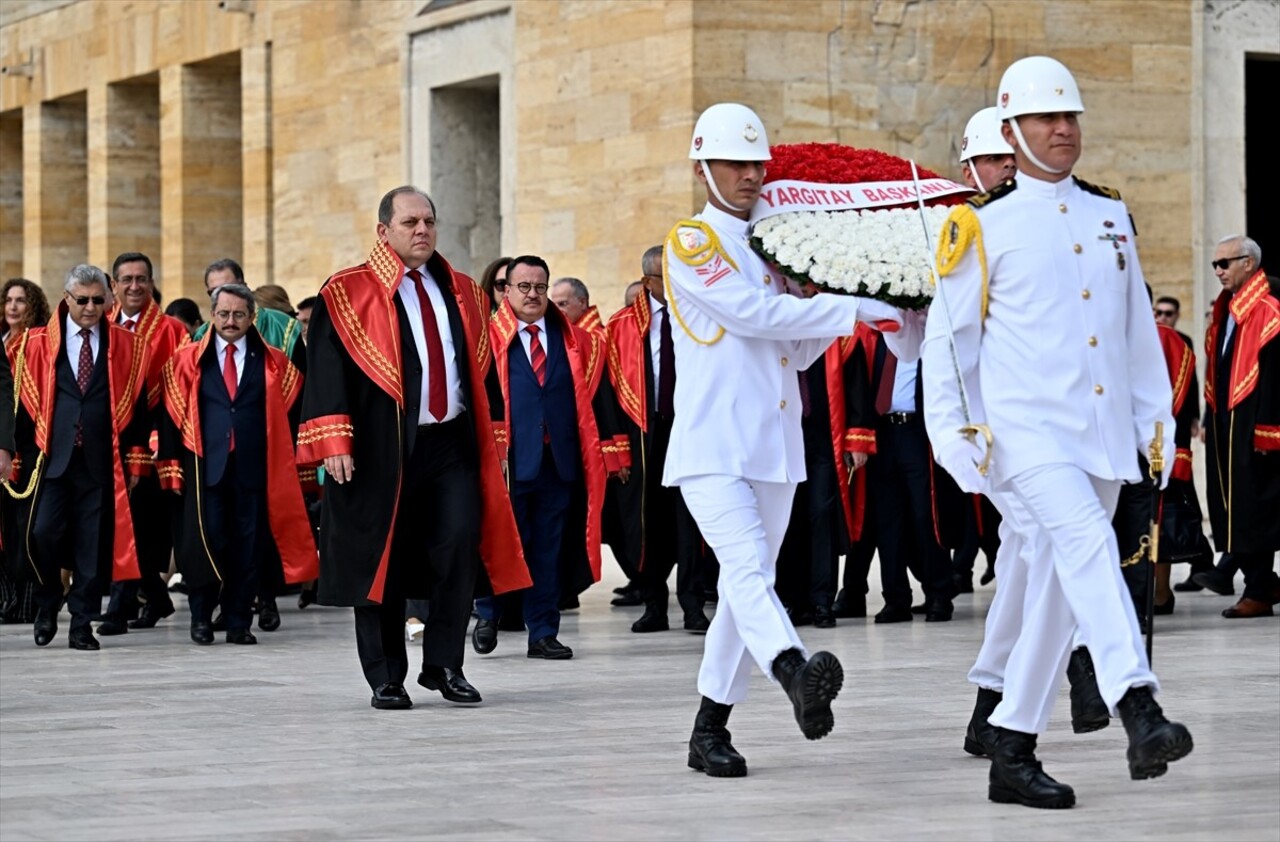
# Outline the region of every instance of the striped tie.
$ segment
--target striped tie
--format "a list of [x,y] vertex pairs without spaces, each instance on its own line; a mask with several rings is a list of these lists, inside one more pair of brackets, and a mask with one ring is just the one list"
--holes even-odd
[[529,325],[524,329],[530,334],[530,358],[534,373],[540,385],[545,385],[546,367],[546,354],[538,336],[539,328],[535,325]]

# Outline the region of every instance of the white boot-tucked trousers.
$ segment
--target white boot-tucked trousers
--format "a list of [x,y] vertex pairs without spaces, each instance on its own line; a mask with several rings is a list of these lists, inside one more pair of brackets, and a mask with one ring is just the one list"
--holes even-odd
[[774,589],[777,557],[789,522],[795,484],[758,482],[730,476],[708,475],[683,480],[679,489],[707,544],[716,552],[720,567],[717,609],[708,631],[697,685],[700,695],[720,704],[734,705],[746,699],[753,660],[772,682],[771,665],[778,654],[792,648],[806,652]]
[[[1132,686],[1148,686],[1158,692],[1158,683],[1147,661],[1135,612],[1119,567],[1119,552],[1112,524],[1121,482],[1098,479],[1071,465],[1054,463],[1011,477],[991,498],[1021,542],[1006,555],[1003,544],[997,564],[997,594],[987,621],[987,640],[969,678],[982,685],[1000,690],[996,676],[1003,675],[1003,700],[988,720],[992,725],[1026,733],[1045,732],[1074,640],[1089,647],[1102,696],[1114,716],[1117,703]],[[998,668],[1002,655],[1007,660],[1003,672]]]

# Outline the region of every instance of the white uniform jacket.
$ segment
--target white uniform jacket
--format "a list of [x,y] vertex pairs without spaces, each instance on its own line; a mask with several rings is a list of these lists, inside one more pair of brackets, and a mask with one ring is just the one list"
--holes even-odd
[[675,487],[687,478],[703,475],[724,475],[774,483],[798,483],[806,478],[801,426],[802,408],[797,375],[820,357],[835,339],[853,333],[861,299],[831,294],[805,299],[783,293],[783,282],[748,245],[748,224],[709,205],[693,221],[678,224],[668,237],[664,257],[667,300],[671,310],[676,361],[675,416],[662,484]]
[[[1156,421],[1164,421],[1166,457],[1174,453],[1171,390],[1134,241],[1135,234],[1127,208],[1114,191],[1087,185],[1072,177],[1053,183],[1020,174],[1013,186],[1001,186],[953,212],[939,236],[939,268],[974,423],[988,423],[994,438],[991,478],[993,488],[1032,467],[1068,462],[1103,480],[1139,480],[1138,453],[1148,447]],[[926,423],[936,452],[957,437],[964,420],[943,312],[930,312],[922,351]],[[980,254],[984,249],[987,275],[985,290]],[[937,296],[930,309],[940,310],[943,297]]]

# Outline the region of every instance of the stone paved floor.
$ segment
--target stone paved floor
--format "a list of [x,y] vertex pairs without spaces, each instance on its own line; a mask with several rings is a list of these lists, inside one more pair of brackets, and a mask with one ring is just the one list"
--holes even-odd
[[990,588],[959,598],[953,623],[880,626],[843,619],[836,630],[801,629],[808,646],[837,652],[847,667],[834,734],[815,744],[801,738],[783,696],[757,674],[751,700],[734,711],[731,728],[752,772],[745,780],[712,780],[685,769],[685,743],[697,703],[694,681],[702,639],[680,631],[640,636],[628,632],[637,611],[607,605],[616,574],[583,596],[581,611],[565,616],[561,638],[578,653],[572,662],[528,661],[521,634],[504,634],[494,655],[469,657],[466,673],[486,697],[479,709],[457,708],[412,684],[413,710],[374,712],[356,660],[350,611],[313,607],[299,613],[289,598],[282,628],[254,648],[189,645],[185,608],[157,628],[107,640],[98,654],[67,650],[65,624],[49,649],[35,648],[29,627],[0,626],[0,840],[413,839],[1046,839],[1280,840],[1280,620],[1227,622],[1216,615],[1231,600],[1204,594],[1180,595],[1177,613],[1160,624],[1155,659],[1168,712],[1191,727],[1196,751],[1157,781],[1128,780],[1121,725],[1081,737],[1070,734],[1065,692],[1040,752],[1051,774],[1075,786],[1080,805],[1072,811],[1040,811],[989,803],[985,798],[987,762],[964,755],[960,745],[974,694],[963,678],[980,640]]

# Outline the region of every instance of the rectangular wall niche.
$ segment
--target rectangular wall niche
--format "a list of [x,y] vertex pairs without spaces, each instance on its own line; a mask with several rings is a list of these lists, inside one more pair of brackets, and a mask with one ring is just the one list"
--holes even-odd
[[21,111],[17,109],[0,114],[0,283],[9,278],[23,276],[23,125]]
[[432,175],[429,191],[437,207],[438,249],[456,268],[473,275],[483,270],[487,263],[500,256],[501,234],[499,76],[493,75],[431,90],[430,116],[430,171]]

